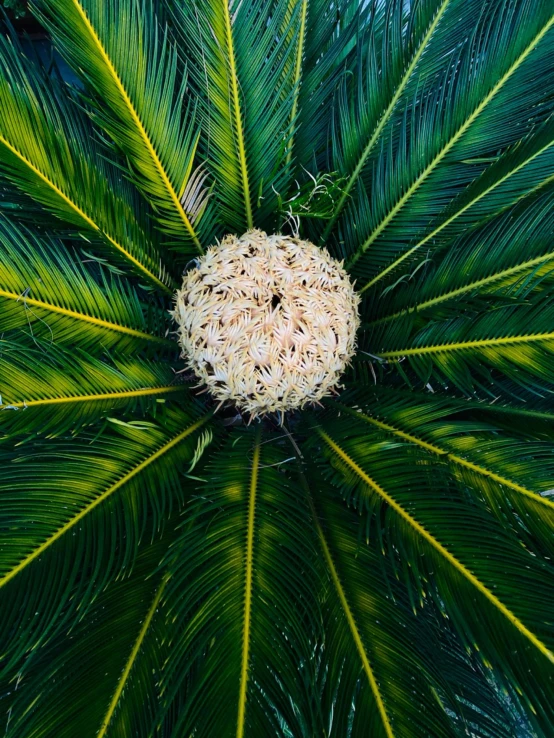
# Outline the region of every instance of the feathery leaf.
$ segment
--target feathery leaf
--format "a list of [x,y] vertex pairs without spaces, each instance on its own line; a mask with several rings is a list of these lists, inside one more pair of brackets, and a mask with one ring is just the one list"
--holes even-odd
[[[415,735],[449,736],[462,735],[471,723],[476,735],[507,735],[515,722],[510,711],[501,709],[495,694],[491,672],[468,654],[443,615],[429,599],[414,603],[413,594],[394,570],[400,561],[391,562],[383,553],[378,536],[366,537],[363,518],[346,509],[333,489],[312,469],[306,468],[306,483],[313,491],[313,501],[319,512],[314,513],[325,565],[331,581],[324,601],[326,608],[326,646],[323,659],[327,672],[322,694],[322,706],[329,719],[326,733],[331,737],[372,735],[393,738]],[[512,704],[517,705],[517,697],[512,693]]]
[[89,119],[65,88],[54,78],[45,74],[38,65],[26,58],[14,37],[0,36],[0,170],[19,190],[36,200],[62,220],[103,244],[109,255],[125,265],[151,284],[168,293],[174,282],[161,262],[161,254],[147,223],[139,219],[137,203],[131,188],[116,169],[107,162],[107,153]]
[[153,4],[149,1],[119,0],[108,4],[81,0],[37,0],[33,7],[74,69],[95,94],[95,119],[102,125],[128,158],[133,170],[135,182],[153,205],[160,228],[173,238],[179,249],[192,255],[202,250],[200,225],[204,214],[189,215],[182,206],[181,197],[191,176],[199,135],[195,124],[193,106],[188,102],[187,75],[179,64],[177,50],[167,32],[160,27]]
[[[175,601],[171,610],[176,636],[173,643],[171,662],[164,672],[164,700],[180,698],[172,735],[187,734],[230,736],[297,734],[302,716],[310,709],[298,678],[298,671],[305,672],[309,683],[312,651],[318,628],[318,610],[313,584],[315,542],[306,532],[310,515],[281,468],[288,459],[271,438],[262,440],[259,429],[255,434],[245,433],[230,441],[206,471],[210,480],[187,510],[182,536],[170,552],[168,596]],[[213,710],[214,699],[225,703],[226,710]]]
[[139,292],[98,266],[98,278],[83,262],[79,255],[61,246],[60,242],[46,237],[40,238],[23,228],[17,228],[3,219],[0,224],[0,300],[4,306],[0,314],[0,331],[24,331],[32,338],[51,343],[77,344],[90,350],[103,350],[114,345],[126,349],[136,348],[137,343],[152,342],[160,347],[172,343],[160,335],[163,326],[160,313],[148,313],[139,300]]
[[194,453],[194,435],[211,416],[189,405],[186,409],[169,408],[156,422],[145,421],[108,423],[95,432],[86,433],[71,440],[36,441],[9,452],[3,449],[0,476],[1,515],[4,532],[0,561],[1,612],[0,635],[5,669],[17,667],[22,658],[60,629],[77,609],[82,613],[107,583],[123,571],[131,569],[139,541],[158,536],[168,515],[184,503],[188,493],[179,472]]
[[[55,734],[62,738],[109,736],[129,734],[135,729],[146,735],[154,724],[158,697],[155,681],[162,669],[166,623],[163,611],[163,591],[166,581],[162,574],[154,573],[168,544],[176,534],[171,530],[158,543],[143,541],[132,572],[120,581],[113,581],[92,604],[85,619],[76,617],[69,628],[32,653],[6,699],[8,703],[5,735],[9,738]],[[29,701],[33,701],[34,709],[27,710]]]
[[[325,425],[319,432],[324,446],[323,453],[335,470],[325,472],[340,486],[349,503],[366,512],[367,539],[374,530],[385,551],[392,545],[411,566],[403,577],[414,578],[419,591],[433,597],[452,619],[469,646],[477,645],[484,657],[505,675],[520,694],[540,730],[552,723],[547,684],[554,678],[554,644],[549,599],[551,573],[546,562],[530,554],[510,532],[494,522],[491,516],[464,498],[434,466],[430,468],[419,451],[401,444],[384,442],[378,433],[368,439],[367,426],[362,429],[349,416],[346,424],[333,417],[331,430]],[[511,650],[504,647],[507,639],[513,644]]]
[[[551,112],[545,87],[546,80],[554,76],[551,51],[554,40],[554,17],[548,3],[522,2],[515,4],[503,0],[490,8],[481,6],[481,17],[475,28],[472,2],[461,4],[457,23],[470,34],[457,53],[443,59],[443,80],[439,86],[433,78],[412,94],[413,101],[405,109],[398,123],[398,132],[392,127],[362,189],[359,210],[346,211],[341,238],[348,246],[350,257],[347,264],[363,277],[372,276],[390,263],[391,257],[404,250],[414,234],[418,235],[431,219],[443,209],[448,198],[456,196],[464,185],[469,184],[484,166],[479,160],[510,145],[528,131],[534,120],[539,122]],[[370,270],[362,257],[370,250],[373,255]],[[370,202],[367,195],[371,181],[374,185]],[[511,127],[502,124],[509,112]],[[515,42],[506,45],[507,36]],[[540,80],[535,72],[541,70]]]
[[35,346],[29,348],[26,342],[9,341],[0,339],[0,437],[4,438],[24,434],[60,435],[88,424],[109,413],[127,414],[151,407],[153,403],[181,396],[187,389],[173,372],[170,365],[149,360],[112,357],[102,360],[75,349],[71,352],[55,345],[39,349]]

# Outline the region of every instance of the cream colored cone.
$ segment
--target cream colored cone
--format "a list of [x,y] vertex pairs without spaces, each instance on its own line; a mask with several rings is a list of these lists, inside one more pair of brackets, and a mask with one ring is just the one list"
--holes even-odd
[[238,408],[254,417],[272,412],[284,412],[318,401],[338,386],[339,379],[354,353],[356,331],[359,325],[358,310],[359,298],[342,266],[324,249],[292,237],[277,235],[268,236],[262,231],[252,230],[239,237],[227,236],[219,246],[210,247],[184,279],[182,289],[177,293],[174,317],[179,325],[179,339],[187,365],[207,387],[216,400],[234,402]]

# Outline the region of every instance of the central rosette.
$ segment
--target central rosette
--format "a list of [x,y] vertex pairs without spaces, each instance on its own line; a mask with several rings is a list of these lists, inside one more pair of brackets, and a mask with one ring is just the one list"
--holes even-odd
[[212,395],[221,402],[229,401],[253,417],[271,412],[284,412],[317,401],[338,386],[339,378],[354,354],[359,298],[342,266],[323,249],[300,239],[253,230],[240,237],[227,236],[220,245],[210,247],[185,276],[182,288],[177,294],[174,316],[179,325],[179,339],[187,365],[207,386]]

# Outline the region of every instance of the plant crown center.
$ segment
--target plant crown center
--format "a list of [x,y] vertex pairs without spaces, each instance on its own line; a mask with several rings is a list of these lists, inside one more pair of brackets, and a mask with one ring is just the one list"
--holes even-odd
[[267,234],[253,229],[240,237],[227,236],[220,245],[210,247],[185,276],[182,287],[177,293],[173,315],[179,326],[179,340],[186,363],[217,400],[233,402],[238,408],[254,417],[273,412],[285,412],[317,401],[335,389],[355,350],[359,298],[342,266],[323,249],[293,237]]

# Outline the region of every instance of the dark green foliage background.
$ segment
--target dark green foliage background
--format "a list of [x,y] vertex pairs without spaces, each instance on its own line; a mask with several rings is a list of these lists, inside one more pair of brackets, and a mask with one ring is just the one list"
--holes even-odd
[[[0,48],[0,733],[10,738],[313,738],[550,738],[554,732],[554,379],[554,8],[549,0],[35,0],[31,9],[72,71],[70,82],[3,24]],[[184,270],[217,238],[253,228],[299,234],[343,260],[362,297],[358,351],[338,396],[315,408],[249,424],[231,408],[218,408],[183,370],[169,311]]]

